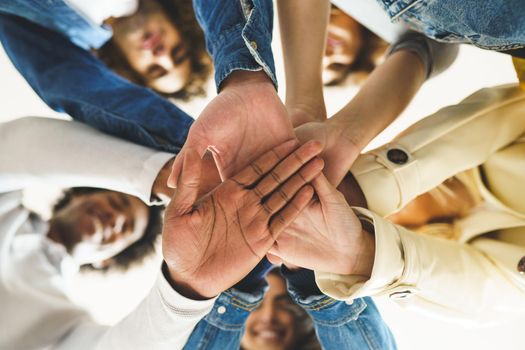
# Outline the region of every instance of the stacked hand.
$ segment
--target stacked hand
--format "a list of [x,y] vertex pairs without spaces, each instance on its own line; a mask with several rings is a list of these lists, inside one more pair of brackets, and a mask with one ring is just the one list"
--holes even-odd
[[289,141],[267,152],[233,177],[227,180],[206,196],[197,201],[201,175],[202,162],[197,151],[187,148],[175,195],[166,211],[163,238],[163,253],[172,280],[179,291],[192,298],[206,298],[214,296],[238,282],[262,259],[282,232],[287,228],[308,204],[313,194],[312,188],[306,184],[320,174],[323,167],[323,161],[315,156],[322,152],[319,142],[309,142],[297,149],[296,141]]

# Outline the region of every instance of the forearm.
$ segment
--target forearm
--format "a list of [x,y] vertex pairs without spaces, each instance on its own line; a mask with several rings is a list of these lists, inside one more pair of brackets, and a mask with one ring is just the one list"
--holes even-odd
[[361,150],[376,136],[396,119],[415,95],[427,77],[424,67],[418,56],[408,51],[398,51],[387,58],[384,63],[374,70],[356,96],[334,116],[328,122],[338,125],[342,131],[343,136],[351,141]]
[[68,113],[71,117],[105,132],[127,139],[133,142],[171,152],[178,152],[184,143],[193,119],[169,101],[150,90],[131,83],[113,73],[99,60],[89,52],[73,44],[64,36],[17,17],[0,14],[0,38],[9,58],[39,96],[52,108],[58,111]]
[[[322,60],[324,56],[327,26],[329,18],[330,2],[326,0],[279,0],[278,5],[280,29],[286,78],[286,105],[290,113],[294,127],[309,121],[323,121],[326,117],[326,113],[323,95],[322,72]],[[304,118],[305,114],[312,118]],[[293,112],[306,112],[301,114]]]
[[57,349],[92,349],[101,350],[134,348],[141,349],[151,348],[156,349],[174,350],[183,348],[195,327],[212,309],[215,299],[200,301],[191,300],[175,292],[165,280],[161,274],[147,297],[141,302],[135,310],[117,324],[111,327],[96,326],[85,324],[78,326],[66,336]]
[[351,169],[365,197],[368,208],[377,213],[386,216],[402,208],[417,196],[434,188],[447,179],[463,171],[479,166],[492,154],[515,140],[525,132],[525,118],[522,112],[525,105],[525,95],[519,88],[510,85],[480,90],[457,105],[447,107],[413,125],[388,144],[358,157]]
[[[490,322],[502,316],[522,312],[525,308],[525,285],[512,263],[512,270],[507,267],[505,261],[510,255],[517,261],[522,255],[523,248],[485,238],[475,239],[470,245],[414,232],[393,224],[377,215],[366,210],[356,209],[359,214],[369,218],[373,223],[376,235],[376,252],[371,277],[352,275],[347,276],[322,273],[316,273],[317,281],[322,291],[337,299],[351,299],[367,296],[378,296],[385,295],[403,304],[437,316],[444,317],[457,321],[480,322]],[[499,251],[501,258],[492,253]]]
[[104,134],[78,122],[46,118],[23,118],[0,124],[0,191],[4,192],[23,188],[39,179],[63,187],[75,187],[82,186],[103,188],[131,194],[140,198],[146,203],[150,203],[153,184],[163,166],[172,158],[173,154],[160,152]]

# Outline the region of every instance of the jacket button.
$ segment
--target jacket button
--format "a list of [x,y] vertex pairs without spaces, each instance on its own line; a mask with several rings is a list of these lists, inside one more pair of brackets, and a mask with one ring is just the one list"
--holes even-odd
[[250,43],[250,47],[251,46],[253,50],[257,50],[258,48],[257,42],[255,41],[251,41]]
[[220,314],[224,314],[226,311],[226,307],[222,306],[219,306],[217,310],[218,313]]
[[395,149],[390,149],[387,153],[387,159],[393,163],[401,165],[407,163],[408,159],[408,157],[407,153],[400,149],[394,148]]
[[517,267],[518,272],[521,274],[525,274],[525,256],[519,260]]
[[405,299],[411,296],[412,292],[410,290],[406,290],[404,291],[399,291],[391,293],[389,296],[392,299]]

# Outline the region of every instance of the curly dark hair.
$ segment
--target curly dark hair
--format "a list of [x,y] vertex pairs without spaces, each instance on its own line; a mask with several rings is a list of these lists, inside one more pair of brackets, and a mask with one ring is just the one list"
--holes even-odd
[[[187,84],[180,90],[176,92],[167,94],[160,92],[156,92],[161,95],[168,98],[180,99],[186,101],[194,97],[203,96],[207,93],[205,87],[210,75],[212,68],[211,60],[206,50],[204,34],[197,21],[193,10],[192,1],[186,0],[157,0],[168,16],[176,26],[180,32],[188,51],[191,67],[191,73]],[[112,38],[96,52],[97,56],[111,69],[116,73],[131,82],[142,86],[146,86],[144,78],[132,68]]]
[[[112,259],[113,263],[100,267],[89,264],[81,266],[81,271],[86,271],[93,270],[105,272],[112,270],[125,271],[137,264],[142,263],[146,257],[151,256],[155,251],[155,244],[162,230],[162,221],[164,206],[150,206],[149,209],[148,223],[145,229],[144,235],[138,240],[116,255]],[[106,189],[83,187],[77,187],[66,190],[61,198],[59,198],[53,207],[52,212],[55,213],[68,205],[74,197],[101,192],[111,191]]]

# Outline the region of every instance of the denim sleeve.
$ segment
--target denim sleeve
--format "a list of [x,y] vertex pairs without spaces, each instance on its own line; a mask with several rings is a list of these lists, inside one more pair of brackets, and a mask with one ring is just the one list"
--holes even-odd
[[236,70],[258,71],[263,69],[277,88],[273,55],[271,47],[273,23],[273,0],[193,0],[196,17],[204,31],[208,50],[213,59],[215,67],[215,81],[218,90],[224,79]]
[[104,64],[88,51],[77,46],[62,35],[16,16],[0,14],[0,39],[7,54],[17,69],[41,98],[54,110],[67,113],[74,118],[104,132],[147,146],[174,153],[178,152],[184,143],[193,119],[170,102],[150,90],[133,84],[111,72]]
[[267,284],[264,280],[252,293],[245,293],[232,288],[222,293],[216,301],[213,308],[207,316],[199,322],[193,331],[184,348],[188,350],[225,349],[239,349],[241,340],[244,333],[246,321],[252,311],[256,309],[262,301]]
[[389,328],[383,320],[377,308],[371,298],[357,298],[350,305],[342,301],[338,301],[322,294],[316,295],[306,295],[289,283],[288,290],[294,301],[306,311],[312,319],[319,341],[324,349],[375,350],[393,350],[397,349],[395,340]]

